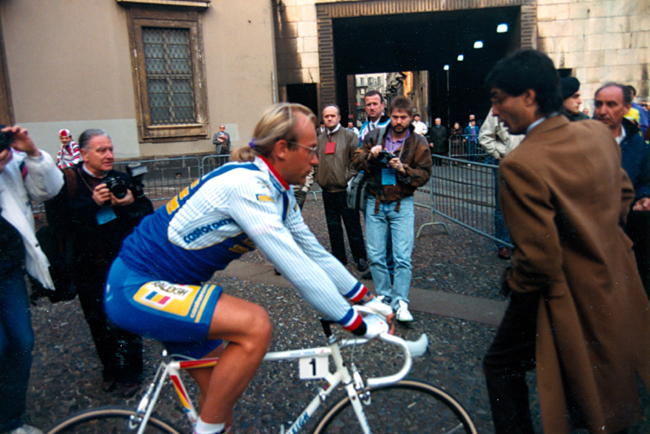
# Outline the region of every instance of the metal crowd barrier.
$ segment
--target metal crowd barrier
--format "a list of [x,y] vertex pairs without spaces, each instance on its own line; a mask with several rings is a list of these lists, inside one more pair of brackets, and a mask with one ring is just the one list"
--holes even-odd
[[147,172],[143,178],[145,195],[153,202],[161,201],[165,202],[171,199],[180,191],[202,175],[201,164],[199,157],[179,157],[163,159],[138,160],[128,161],[121,161],[114,164],[114,169],[123,172],[127,172],[127,165],[133,163],[139,163],[143,165],[147,168]]
[[144,176],[145,194],[152,202],[161,201],[168,201],[195,180],[225,164],[229,161],[229,155],[209,155],[201,158],[192,156],[161,159],[122,161],[114,164],[115,170],[126,172],[127,165],[133,163],[139,163],[147,167],[147,172]]
[[449,137],[447,142],[447,156],[453,158],[465,159],[471,161],[483,161],[483,159],[486,155],[485,151],[482,146],[478,143],[478,136],[475,136],[475,140],[470,140],[470,135],[461,134],[463,135],[454,135]]
[[229,159],[229,155],[209,155],[202,158],[200,166],[201,170],[200,169],[201,176],[206,174],[217,168],[222,166],[230,161]]
[[415,196],[415,205],[431,209],[431,221],[420,226],[415,237],[419,237],[423,228],[432,225],[442,225],[449,234],[449,228],[444,222],[436,221],[437,215],[478,233],[490,239],[511,247],[513,246],[504,240],[495,237],[495,225],[494,212],[496,203],[495,192],[497,165],[457,158],[433,155],[433,164],[431,178],[428,184],[418,189]]

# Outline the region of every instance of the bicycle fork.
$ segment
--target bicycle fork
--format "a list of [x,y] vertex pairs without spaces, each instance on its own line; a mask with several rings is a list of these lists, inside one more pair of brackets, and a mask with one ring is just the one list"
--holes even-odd
[[371,400],[370,392],[366,388],[360,373],[354,363],[351,363],[352,377],[345,367],[338,347],[333,350],[332,355],[337,367],[342,367],[343,377],[343,384],[346,390],[353,409],[356,415],[361,428],[364,434],[372,434],[365,414],[363,409],[364,405],[369,405]]

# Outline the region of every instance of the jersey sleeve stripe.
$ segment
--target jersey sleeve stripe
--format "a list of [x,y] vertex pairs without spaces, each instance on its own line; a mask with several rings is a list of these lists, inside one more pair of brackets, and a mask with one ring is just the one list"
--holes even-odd
[[362,300],[368,293],[368,289],[361,282],[357,282],[353,289],[344,295],[348,299],[352,302],[356,303]]

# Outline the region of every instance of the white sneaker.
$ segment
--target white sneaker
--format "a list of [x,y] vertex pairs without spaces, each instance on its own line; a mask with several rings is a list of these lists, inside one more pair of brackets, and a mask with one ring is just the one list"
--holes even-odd
[[43,431],[35,427],[24,424],[20,427],[8,432],[8,434],[43,434]]
[[408,304],[403,300],[399,300],[398,302],[398,306],[396,310],[396,315],[395,317],[397,321],[405,322],[409,322],[413,321],[413,317],[409,311],[408,308]]

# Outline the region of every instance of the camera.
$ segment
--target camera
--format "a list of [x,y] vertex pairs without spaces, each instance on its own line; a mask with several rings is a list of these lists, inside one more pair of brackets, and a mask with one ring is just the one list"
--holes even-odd
[[118,199],[124,198],[127,194],[128,188],[124,181],[120,178],[115,176],[107,176],[103,181],[112,194]]
[[388,162],[397,156],[388,151],[384,150],[381,150],[376,158],[383,164],[388,165]]
[[12,132],[0,132],[0,152],[4,151],[4,150],[9,148],[14,141],[14,137]]
[[133,179],[133,184],[132,189],[135,198],[140,198],[144,197],[144,189],[143,178],[146,173],[148,173],[148,170],[146,166],[136,162],[137,163],[131,163],[127,165],[126,169],[128,173]]

